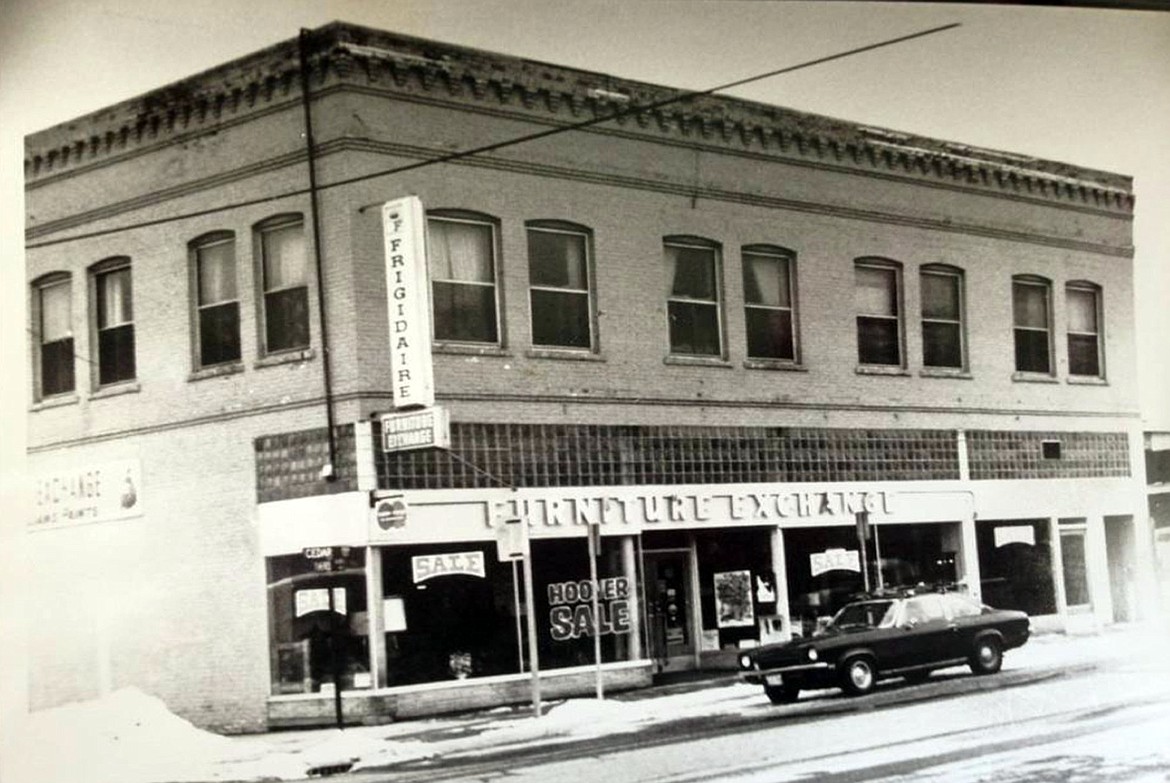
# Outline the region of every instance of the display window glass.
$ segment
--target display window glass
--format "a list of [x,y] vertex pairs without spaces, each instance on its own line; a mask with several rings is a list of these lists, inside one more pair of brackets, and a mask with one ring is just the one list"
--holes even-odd
[[512,563],[499,563],[494,547],[479,542],[383,548],[383,597],[388,685],[394,686],[520,673]]
[[314,693],[333,688],[338,681],[342,690],[372,687],[369,667],[368,628],[364,549],[332,546],[334,557],[329,560],[331,571],[320,571],[322,560],[310,559],[301,554],[279,556],[267,559],[272,688],[274,694]]

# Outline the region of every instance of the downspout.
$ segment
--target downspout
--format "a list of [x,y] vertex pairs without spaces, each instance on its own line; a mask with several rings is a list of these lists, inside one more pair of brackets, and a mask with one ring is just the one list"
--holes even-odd
[[315,166],[315,148],[311,112],[309,66],[308,60],[311,31],[302,27],[299,37],[299,65],[309,182],[313,236],[313,246],[317,284],[317,295],[323,366],[323,380],[327,428],[329,463],[321,471],[326,481],[333,481],[336,477],[337,453],[330,360],[331,354],[327,326],[323,263],[318,195]]

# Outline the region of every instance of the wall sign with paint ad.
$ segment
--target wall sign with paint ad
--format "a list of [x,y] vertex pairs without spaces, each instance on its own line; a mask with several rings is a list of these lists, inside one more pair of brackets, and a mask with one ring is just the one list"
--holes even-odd
[[411,196],[384,203],[382,212],[389,338],[394,406],[398,409],[433,405],[434,397],[431,340],[430,296],[425,247],[425,215],[419,197]]
[[95,464],[79,464],[75,467],[42,472],[33,476],[33,516],[29,523],[30,528],[109,521],[142,516],[142,487],[140,462],[136,458]]

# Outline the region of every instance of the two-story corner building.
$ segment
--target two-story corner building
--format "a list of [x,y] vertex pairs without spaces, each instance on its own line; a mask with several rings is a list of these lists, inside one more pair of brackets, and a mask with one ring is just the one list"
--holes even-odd
[[[689,97],[674,89],[337,23],[29,137],[26,144],[31,466],[37,477],[37,514],[26,526],[35,567],[30,648],[34,707],[135,684],[197,724],[235,732],[333,720],[338,687],[346,719],[373,721],[528,698],[528,623],[532,623],[545,695],[591,692],[596,631],[608,689],[639,686],[659,672],[730,664],[740,647],[807,632],[864,586],[951,581],[990,604],[1028,610],[1038,628],[1092,626],[1141,617],[1153,584],[1134,349],[1130,178],[718,96]],[[512,518],[528,531],[533,590],[525,599],[515,563],[498,560],[497,538]],[[597,581],[590,580],[589,530],[598,530]]]

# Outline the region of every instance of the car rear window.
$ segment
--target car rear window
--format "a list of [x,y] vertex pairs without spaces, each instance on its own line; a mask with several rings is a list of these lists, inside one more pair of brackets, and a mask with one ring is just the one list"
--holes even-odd
[[943,599],[952,618],[975,616],[982,614],[982,606],[969,597],[955,594],[945,594]]

